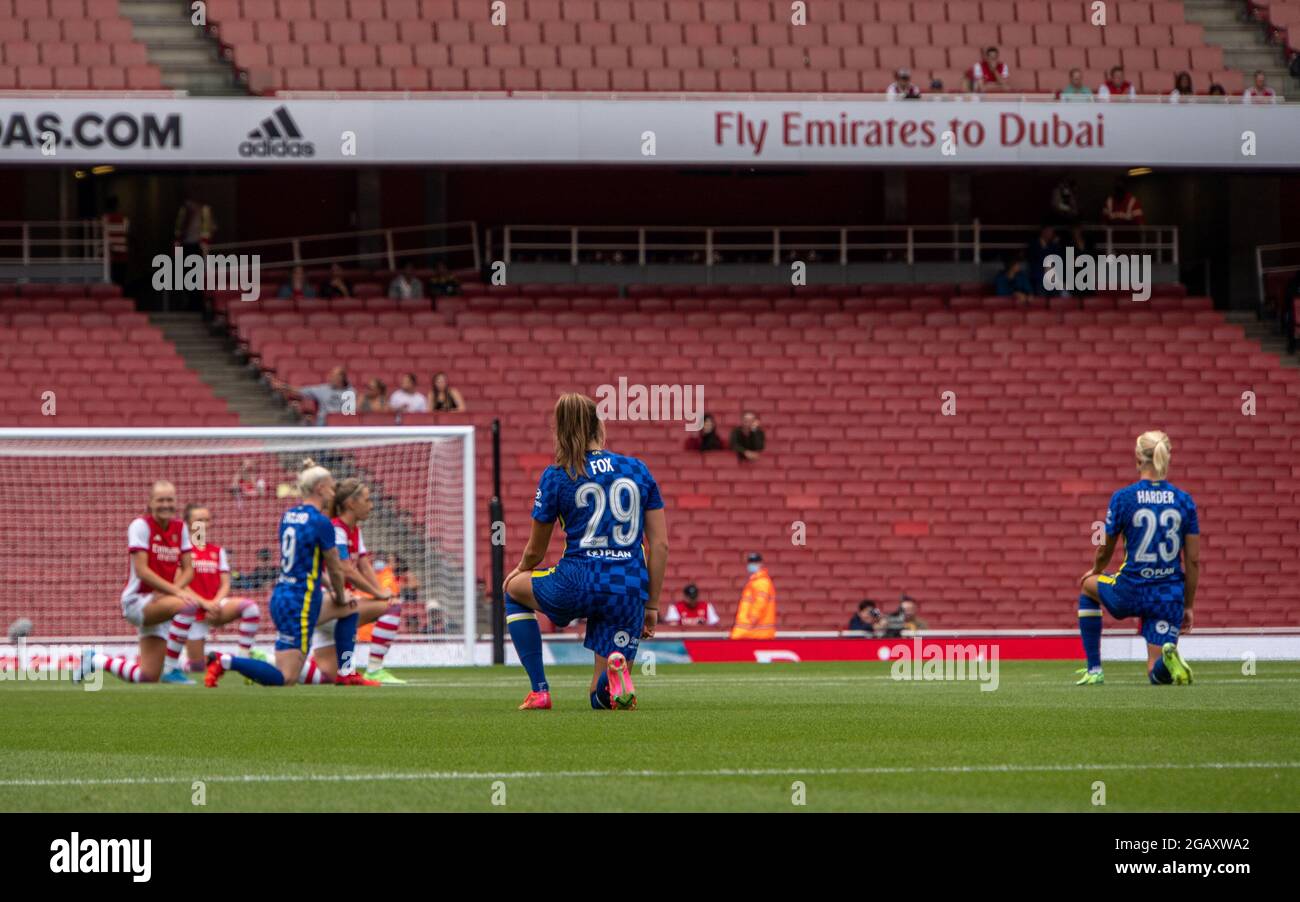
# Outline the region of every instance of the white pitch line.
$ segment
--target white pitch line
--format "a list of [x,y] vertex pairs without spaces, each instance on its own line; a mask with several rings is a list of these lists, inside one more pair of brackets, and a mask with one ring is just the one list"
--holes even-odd
[[192,783],[196,779],[212,783],[353,783],[376,782],[433,782],[487,780],[652,778],[806,776],[855,776],[933,774],[1026,773],[1178,770],[1300,769],[1300,761],[1276,762],[1135,763],[1040,765],[997,764],[936,767],[791,768],[680,770],[590,770],[471,772],[452,771],[413,773],[282,775],[258,774],[200,777],[168,777],[144,778],[0,780],[0,788],[168,785]]

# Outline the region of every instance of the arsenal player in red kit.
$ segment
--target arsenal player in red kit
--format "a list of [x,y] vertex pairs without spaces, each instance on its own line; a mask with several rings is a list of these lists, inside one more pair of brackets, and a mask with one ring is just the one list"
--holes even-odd
[[205,642],[210,630],[239,620],[239,643],[241,656],[265,659],[252,648],[260,622],[260,607],[254,600],[243,597],[230,597],[231,569],[225,549],[212,541],[212,513],[206,505],[191,503],[185,508],[184,519],[193,547],[191,554],[194,574],[190,587],[197,595],[219,606],[219,611],[210,615],[200,609],[188,636],[187,656],[191,662],[203,662],[205,658]]
[[213,614],[218,608],[188,587],[193,576],[190,535],[183,523],[176,518],[176,489],[169,481],[158,481],[151,488],[146,515],[132,521],[128,530],[129,571],[127,584],[121,596],[123,617],[139,629],[139,650],[136,660],[84,651],[78,677],[83,679],[88,672],[101,668],[128,682],[155,682],[163,676],[164,660],[168,662],[168,681],[190,683],[175,667],[195,616],[201,608]]

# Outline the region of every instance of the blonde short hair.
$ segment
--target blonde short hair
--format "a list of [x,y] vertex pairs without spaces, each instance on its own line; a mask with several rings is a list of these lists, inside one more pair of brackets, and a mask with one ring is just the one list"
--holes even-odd
[[298,480],[299,494],[303,497],[313,494],[316,488],[322,481],[331,477],[330,471],[322,466],[317,465],[312,458],[303,459],[302,468]]

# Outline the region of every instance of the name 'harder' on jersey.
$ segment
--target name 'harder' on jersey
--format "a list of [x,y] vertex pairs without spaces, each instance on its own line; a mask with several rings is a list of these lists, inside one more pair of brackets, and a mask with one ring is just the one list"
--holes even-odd
[[1143,480],[1120,489],[1112,497],[1106,520],[1106,532],[1109,537],[1123,533],[1125,544],[1125,562],[1118,574],[1121,578],[1156,582],[1182,579],[1181,554],[1186,536],[1200,534],[1195,504],[1191,496],[1166,481],[1151,481]]

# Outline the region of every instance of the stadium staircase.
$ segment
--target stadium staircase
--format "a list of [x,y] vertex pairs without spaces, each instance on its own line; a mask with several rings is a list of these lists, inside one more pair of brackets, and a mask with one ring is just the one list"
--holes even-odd
[[239,425],[250,426],[292,425],[300,421],[280,400],[270,393],[258,378],[258,373],[239,360],[227,336],[215,334],[197,312],[150,313],[149,320],[174,347],[185,363],[239,419]]
[[1247,338],[1259,343],[1264,352],[1277,355],[1282,366],[1291,369],[1300,369],[1300,352],[1287,354],[1287,341],[1279,332],[1275,322],[1260,320],[1255,313],[1248,311],[1230,311],[1225,314],[1227,321],[1241,326]]
[[[1300,80],[1290,75],[1287,70],[1285,58],[1276,45],[1268,43],[1267,31],[1258,21],[1248,18],[1245,5],[1238,0],[1182,0],[1187,21],[1204,27],[1206,42],[1223,48],[1224,61],[1226,65],[1242,73],[1248,84],[1256,70],[1264,70],[1269,83],[1277,93],[1289,98],[1300,97]],[[1197,91],[1204,91],[1208,86],[1196,82]]]
[[186,91],[192,95],[219,96],[247,95],[247,91],[240,86],[223,58],[220,46],[203,30],[191,24],[191,3],[176,0],[118,0],[121,14],[132,22],[135,40],[147,46],[150,60],[159,67],[165,87]]

